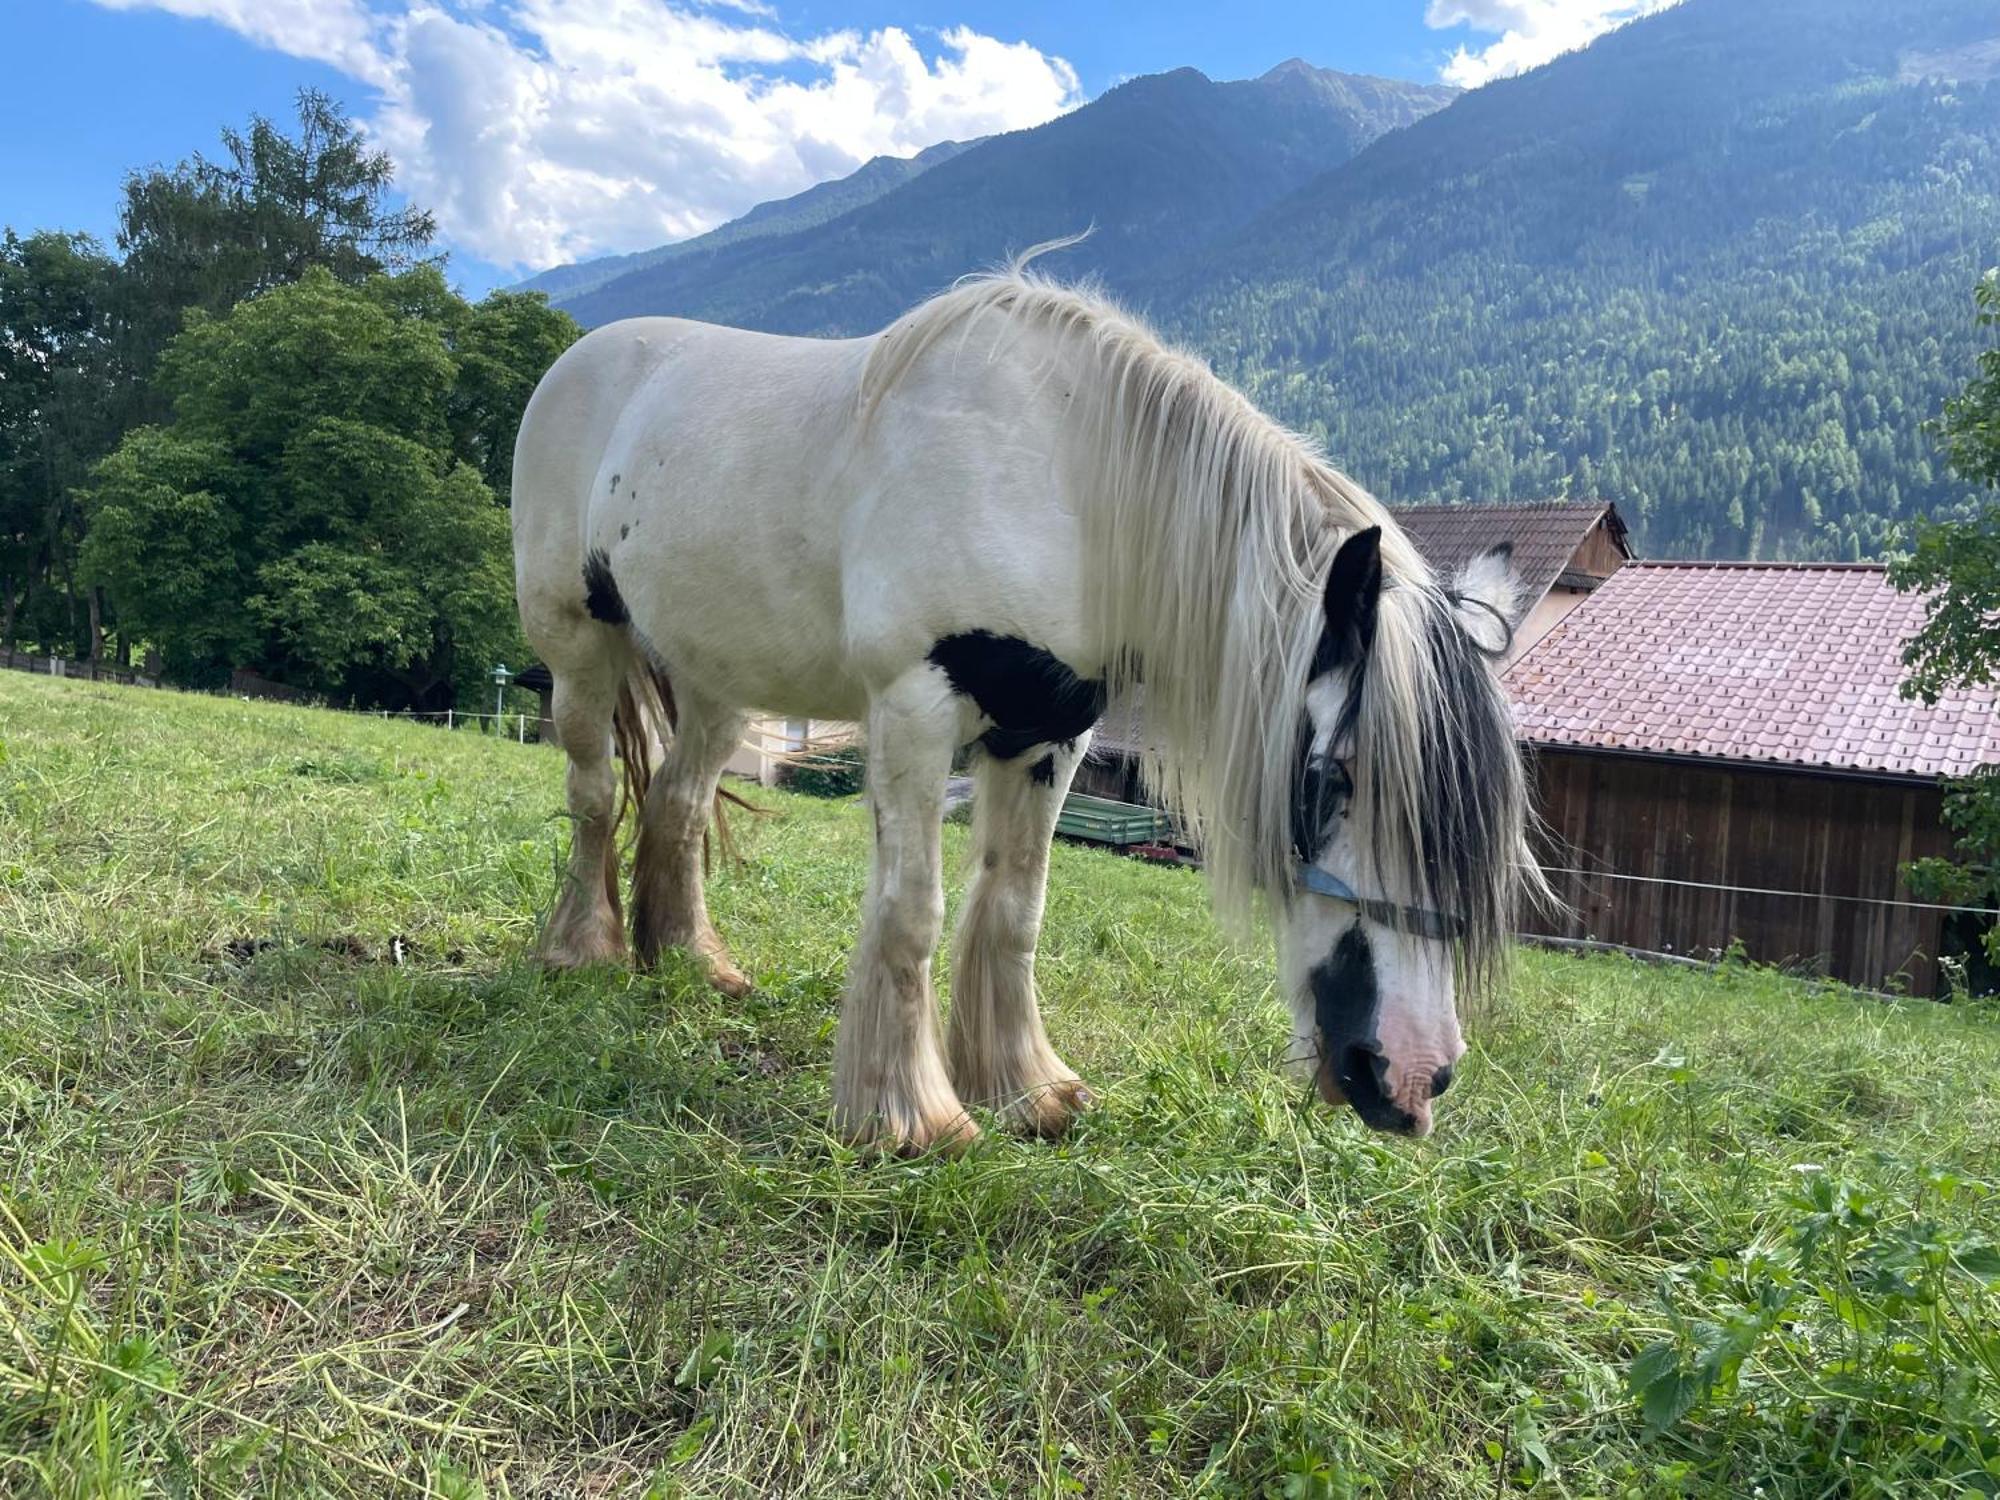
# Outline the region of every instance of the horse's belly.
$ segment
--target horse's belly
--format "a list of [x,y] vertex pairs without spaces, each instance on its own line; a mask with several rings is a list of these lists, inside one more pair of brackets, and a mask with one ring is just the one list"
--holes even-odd
[[806,717],[856,719],[866,717],[867,689],[844,656],[837,591],[793,574],[788,587],[783,572],[754,572],[732,564],[742,562],[693,552],[661,567],[632,609],[633,625],[674,681],[725,705]]

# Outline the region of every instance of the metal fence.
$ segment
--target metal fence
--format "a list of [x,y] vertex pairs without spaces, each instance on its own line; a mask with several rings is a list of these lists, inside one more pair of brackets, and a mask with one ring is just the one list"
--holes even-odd
[[[274,701],[382,719],[403,719],[447,729],[467,729],[514,738],[520,743],[541,742],[542,721],[536,712],[471,713],[450,709],[439,711],[355,709],[320,703],[288,690],[274,691],[260,680],[250,683],[236,683],[205,695],[257,701]],[[0,668],[40,675],[173,691],[200,691],[172,687],[156,677],[102,663],[20,651],[0,651]]]
[[73,660],[59,656],[11,650],[0,652],[0,667],[37,674],[107,682],[129,686],[160,687],[159,679],[132,670],[86,660]]

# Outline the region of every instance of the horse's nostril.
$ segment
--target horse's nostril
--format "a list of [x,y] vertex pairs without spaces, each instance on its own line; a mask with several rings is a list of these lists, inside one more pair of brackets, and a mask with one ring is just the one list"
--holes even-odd
[[1341,1078],[1351,1098],[1357,1094],[1374,1099],[1382,1099],[1387,1094],[1383,1086],[1387,1063],[1386,1059],[1377,1047],[1364,1044],[1352,1044],[1344,1050],[1342,1061]]
[[1354,1043],[1341,1050],[1339,1057],[1338,1083],[1342,1096],[1372,1128],[1407,1133],[1415,1124],[1414,1116],[1392,1100],[1389,1089],[1389,1061],[1378,1045]]
[[1437,1069],[1432,1078],[1431,1094],[1433,1099],[1440,1097],[1449,1089],[1454,1077],[1454,1069],[1450,1064]]

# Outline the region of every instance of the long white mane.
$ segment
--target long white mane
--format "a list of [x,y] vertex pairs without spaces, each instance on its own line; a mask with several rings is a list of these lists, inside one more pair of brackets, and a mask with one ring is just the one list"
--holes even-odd
[[[1356,531],[1379,525],[1385,582],[1374,643],[1352,714],[1355,740],[1355,815],[1388,896],[1443,905],[1468,917],[1468,963],[1486,968],[1510,929],[1526,797],[1503,703],[1483,662],[1474,662],[1491,700],[1456,678],[1463,663],[1439,642],[1454,613],[1428,566],[1383,506],[1333,467],[1313,444],[1274,423],[1194,357],[1167,347],[1141,323],[1099,296],[1056,284],[1027,269],[1039,246],[1003,271],[968,279],[892,324],[872,352],[862,385],[864,417],[918,360],[955,330],[967,341],[976,322],[994,316],[1049,332],[1076,377],[1064,436],[1085,524],[1095,626],[1118,653],[1108,668],[1112,696],[1143,684],[1146,782],[1202,848],[1219,913],[1242,920],[1259,892],[1276,893],[1292,879],[1292,808],[1308,677],[1324,624],[1323,591],[1337,546]],[[1502,760],[1471,779],[1432,760],[1493,749],[1490,726],[1455,722],[1498,709]],[[1488,796],[1487,775],[1514,832],[1487,828],[1495,814],[1468,804]],[[1439,840],[1490,843],[1495,834],[1503,847],[1442,849]]]

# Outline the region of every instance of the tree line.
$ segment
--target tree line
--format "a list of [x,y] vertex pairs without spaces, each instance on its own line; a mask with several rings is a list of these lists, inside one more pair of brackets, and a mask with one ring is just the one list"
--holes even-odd
[[533,384],[581,329],[538,295],[497,292],[471,304],[447,284],[429,213],[394,204],[392,166],[324,93],[301,91],[292,129],[260,117],[223,135],[220,155],[132,172],[125,181],[114,254],[89,235],[54,229],[0,237],[0,646],[127,666],[148,655],[173,682],[218,687],[243,670],[343,703],[434,709],[475,700],[493,663],[525,655],[514,614],[506,506],[513,439]]

